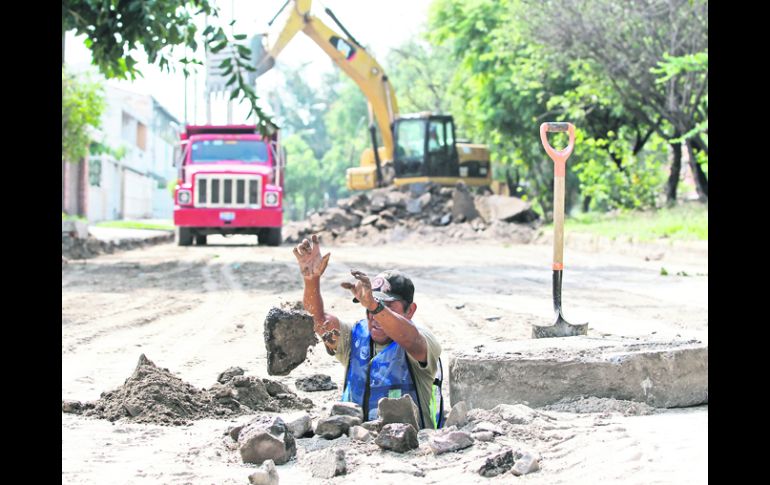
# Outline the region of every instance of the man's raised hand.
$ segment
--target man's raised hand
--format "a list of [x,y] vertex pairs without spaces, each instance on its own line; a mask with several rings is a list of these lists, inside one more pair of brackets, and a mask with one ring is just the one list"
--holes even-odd
[[312,242],[307,239],[305,239],[292,250],[297,259],[300,269],[300,271],[305,279],[318,278],[322,275],[326,268],[330,257],[330,252],[322,257],[320,253],[320,244],[317,235],[313,234],[311,237]]

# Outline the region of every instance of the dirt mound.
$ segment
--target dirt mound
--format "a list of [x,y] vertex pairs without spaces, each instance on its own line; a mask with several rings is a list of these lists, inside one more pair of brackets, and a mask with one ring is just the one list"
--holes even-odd
[[414,184],[410,186],[381,188],[358,193],[349,198],[339,200],[336,207],[322,210],[311,214],[306,221],[289,223],[284,228],[285,242],[295,243],[312,234],[319,234],[323,240],[345,243],[365,239],[370,243],[380,243],[418,240],[423,241],[469,240],[489,239],[525,243],[530,242],[537,234],[536,230],[540,223],[539,216],[531,209],[531,204],[518,198],[482,193],[473,194],[464,183],[460,182],[453,188],[440,186],[434,183]]
[[102,394],[99,400],[74,406],[68,400],[65,412],[80,412],[84,415],[115,421],[124,417],[135,422],[171,425],[182,425],[197,419],[234,415],[249,414],[255,411],[280,411],[284,409],[310,409],[314,404],[308,399],[301,399],[281,383],[252,376],[235,375],[213,385],[210,390],[198,389],[175,376],[167,369],[158,367],[142,353],[134,373],[119,388]]
[[541,409],[555,411],[575,413],[604,413],[615,412],[623,414],[625,416],[633,416],[653,414],[657,409],[645,403],[631,401],[589,396],[575,399],[564,399],[550,405],[545,406]]

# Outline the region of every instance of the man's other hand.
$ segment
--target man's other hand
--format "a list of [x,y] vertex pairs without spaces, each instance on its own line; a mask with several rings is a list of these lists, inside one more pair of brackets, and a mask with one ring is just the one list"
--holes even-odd
[[371,283],[369,277],[364,273],[357,270],[351,269],[351,273],[357,280],[355,284],[347,282],[341,283],[342,288],[350,290],[356,299],[358,299],[361,304],[368,309],[378,304],[372,293]]

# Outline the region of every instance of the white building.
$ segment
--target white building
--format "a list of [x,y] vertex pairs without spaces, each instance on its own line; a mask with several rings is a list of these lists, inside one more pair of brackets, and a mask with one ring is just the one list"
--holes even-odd
[[92,222],[117,219],[172,218],[173,202],[168,186],[177,176],[173,161],[174,147],[178,142],[179,121],[174,117],[151,96],[138,94],[107,84],[105,88],[106,109],[102,117],[101,133],[104,145],[120,152],[117,158],[112,154],[90,155],[88,166],[89,186],[87,218]]

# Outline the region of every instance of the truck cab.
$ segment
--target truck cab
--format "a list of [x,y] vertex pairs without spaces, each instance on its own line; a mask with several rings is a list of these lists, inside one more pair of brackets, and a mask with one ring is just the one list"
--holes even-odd
[[285,153],[279,143],[278,131],[268,137],[260,134],[255,125],[188,125],[180,137],[181,142],[177,154],[178,182],[174,194],[174,221],[177,231],[176,241],[180,246],[205,245],[209,234],[252,234],[257,236],[259,244],[277,246],[282,242],[283,200]]

